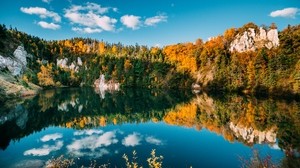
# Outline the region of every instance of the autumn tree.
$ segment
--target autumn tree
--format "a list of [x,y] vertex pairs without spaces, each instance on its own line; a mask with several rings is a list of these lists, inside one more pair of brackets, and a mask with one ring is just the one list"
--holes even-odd
[[41,86],[45,86],[47,87],[51,86],[55,86],[55,83],[53,79],[52,65],[51,63],[46,65],[41,65],[40,70],[41,71],[37,74],[39,83]]

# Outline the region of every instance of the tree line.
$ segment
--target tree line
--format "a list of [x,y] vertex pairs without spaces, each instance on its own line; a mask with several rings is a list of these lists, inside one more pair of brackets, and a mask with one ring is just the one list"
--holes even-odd
[[[26,80],[45,87],[68,86],[91,85],[98,78],[100,74],[104,74],[107,80],[113,80],[118,82],[125,87],[168,88],[190,88],[192,83],[204,83],[199,78],[209,72],[213,73],[211,79],[206,81],[207,85],[203,85],[201,89],[210,90],[251,93],[252,94],[280,94],[284,93],[289,94],[300,94],[300,63],[299,59],[300,51],[300,25],[293,26],[289,26],[279,33],[280,46],[276,48],[268,49],[264,47],[251,51],[241,53],[229,51],[230,45],[237,35],[252,28],[258,33],[258,26],[252,23],[248,23],[240,28],[231,28],[225,31],[224,34],[213,38],[205,42],[201,39],[197,39],[194,43],[180,43],[163,47],[150,47],[138,45],[124,45],[120,43],[114,44],[89,38],[75,38],[63,40],[58,40],[48,41],[11,28],[6,28],[4,24],[0,26],[0,35],[1,39],[0,48],[0,54],[9,55],[15,46],[22,44],[26,50],[34,56],[28,62],[30,71],[27,71],[23,77]],[[79,56],[82,60],[82,66],[78,66],[79,70],[75,71],[71,69],[56,66],[57,60],[60,59],[68,58],[68,65],[76,61]],[[262,26],[265,30],[277,28],[275,23],[270,26]]]

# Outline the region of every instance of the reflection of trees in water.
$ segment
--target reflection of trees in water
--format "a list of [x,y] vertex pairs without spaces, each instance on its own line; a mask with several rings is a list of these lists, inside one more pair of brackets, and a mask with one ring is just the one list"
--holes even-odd
[[300,144],[300,108],[299,103],[294,101],[288,102],[269,99],[262,100],[233,95],[228,95],[221,98],[216,98],[210,97],[206,94],[198,95],[190,101],[190,94],[181,93],[180,91],[173,92],[146,90],[125,90],[113,93],[106,93],[105,99],[101,99],[91,88],[75,89],[66,89],[48,90],[41,93],[34,98],[23,102],[16,105],[1,109],[0,124],[0,145],[3,150],[9,145],[10,140],[17,140],[34,132],[39,131],[49,126],[55,126],[70,127],[78,129],[89,128],[111,124],[136,123],[151,121],[155,122],[163,120],[169,124],[192,127],[199,129],[204,128],[219,134],[229,141],[239,141],[251,146],[256,143],[267,143],[271,145],[276,145],[276,138],[280,148],[285,150],[286,154],[293,155],[299,152]]
[[54,94],[55,96],[55,90],[45,90],[43,94],[39,94],[38,103],[39,107],[40,105],[40,110],[41,112],[45,112],[47,109],[52,108],[54,104],[53,105],[54,98],[55,100]]
[[157,121],[162,120],[166,109],[170,108],[176,105],[177,103],[188,102],[190,95],[179,91],[173,92],[162,91],[144,90],[134,89],[136,90],[125,90],[113,93],[106,93],[105,99],[101,99],[99,95],[96,94],[92,88],[86,88],[78,89],[66,88],[68,89],[45,90],[32,99],[20,103],[1,110],[0,117],[0,145],[4,150],[9,144],[10,140],[18,140],[23,137],[30,134],[41,130],[49,126],[57,126],[70,127],[80,129],[85,128],[89,128],[97,126],[104,126],[108,124],[131,123],[136,123],[150,121],[150,120]]
[[277,138],[280,149],[285,149],[286,153],[293,154],[298,153],[300,149],[300,108],[299,103],[294,101],[290,102],[271,100],[273,99],[260,100],[253,98],[248,98],[240,96],[229,95],[221,99],[216,98],[214,99],[204,94],[202,94],[193,99],[191,102],[179,104],[168,112],[164,117],[164,121],[169,124],[191,127],[195,127],[198,129],[204,128],[222,135],[226,139],[230,141],[238,140],[248,145],[251,145],[257,143],[267,143],[274,146]]

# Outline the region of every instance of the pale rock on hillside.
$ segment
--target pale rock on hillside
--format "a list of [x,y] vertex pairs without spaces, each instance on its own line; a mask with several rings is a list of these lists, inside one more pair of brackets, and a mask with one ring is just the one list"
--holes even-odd
[[13,52],[14,57],[4,57],[0,55],[0,70],[7,68],[13,76],[18,76],[22,74],[26,68],[27,62],[26,58],[31,56],[25,51],[25,50],[23,46],[18,46],[14,53]]
[[78,72],[79,68],[80,65],[81,67],[83,63],[82,62],[81,58],[79,57],[77,57],[77,62],[73,61],[69,66],[68,63],[69,60],[67,59],[69,58],[57,59],[57,66],[63,68],[69,69],[74,71],[77,72]]
[[[21,75],[25,72],[27,64],[27,58],[31,58],[33,56],[29,54],[28,54],[24,48],[23,46],[18,46],[16,50],[13,53],[11,57],[5,57],[0,55],[0,102],[5,101],[10,98],[13,98],[23,96],[35,95],[41,88],[29,82],[28,82],[26,87],[24,84],[24,80],[22,84],[22,80]],[[1,70],[5,70],[6,69],[10,72],[3,71]]]
[[234,51],[241,52],[250,51],[254,51],[259,48],[266,47],[269,49],[278,47],[279,45],[278,30],[276,29],[271,29],[267,31],[264,28],[260,27],[259,32],[255,32],[255,28],[250,28],[246,31],[237,35],[230,45],[230,49],[228,49],[232,52]]
[[107,91],[111,92],[116,91],[118,91],[120,87],[120,84],[117,82],[113,80],[106,81],[105,78],[105,77],[102,73],[99,78],[100,79],[98,79],[94,82],[94,86],[96,90],[97,93],[100,93],[101,98],[104,99],[105,97],[105,92]]

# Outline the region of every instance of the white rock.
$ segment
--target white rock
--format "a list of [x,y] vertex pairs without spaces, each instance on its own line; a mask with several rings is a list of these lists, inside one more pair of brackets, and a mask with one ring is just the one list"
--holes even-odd
[[11,57],[4,57],[0,55],[0,69],[8,68],[7,69],[13,74],[11,75],[17,76],[21,74],[26,68],[27,62],[26,58],[28,55],[23,46],[18,46],[18,48],[13,52],[14,57],[10,58]]
[[80,57],[78,57],[77,60],[77,65],[82,66],[82,61]]
[[95,88],[96,86],[97,91],[99,91],[101,98],[104,99],[105,97],[105,92],[108,91],[118,91],[120,87],[120,84],[116,82],[110,81],[105,81],[105,77],[102,73],[99,78],[100,79],[97,79],[94,83]]
[[82,66],[82,61],[80,57],[77,57],[77,64],[75,61],[71,63],[72,64],[68,66],[68,58],[58,59],[57,60],[57,66],[59,67],[68,69],[73,70],[76,72],[78,72],[79,68],[78,66]]
[[272,29],[268,31],[267,35],[267,39],[271,42],[272,42],[273,46],[275,47],[279,46],[279,42],[278,33],[277,29]]
[[75,70],[76,66],[74,63],[71,63],[71,64],[68,68],[72,70]]
[[67,68],[68,67],[67,62],[68,64],[68,58],[63,58],[65,59],[57,59],[57,66],[63,68]]
[[260,33],[259,38],[260,40],[264,40],[267,39],[267,34],[265,29],[261,27],[260,28]]
[[21,63],[26,66],[27,65],[27,61],[26,59],[27,55],[28,55],[23,46],[18,46],[16,50],[14,52],[14,54],[13,52],[15,58],[21,62],[19,63]]
[[241,34],[236,35],[235,39],[234,39],[230,45],[230,49],[228,49],[232,52],[235,51],[240,52],[251,51],[255,51],[255,50],[264,46],[270,49],[274,47],[278,47],[279,46],[279,42],[278,33],[277,29],[272,29],[268,31],[267,31],[261,27],[260,26],[259,33],[258,32],[257,34],[253,28],[249,28],[249,29]]

